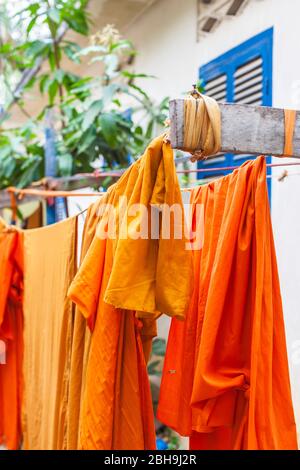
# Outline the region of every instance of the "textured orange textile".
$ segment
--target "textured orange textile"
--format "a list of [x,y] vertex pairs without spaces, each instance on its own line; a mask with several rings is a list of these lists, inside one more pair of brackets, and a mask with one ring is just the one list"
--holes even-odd
[[0,333],[1,351],[3,354],[0,359],[0,444],[5,445],[8,449],[13,450],[19,448],[21,441],[21,407],[22,383],[23,327],[22,299],[23,289],[23,257],[22,234],[12,227],[7,227],[4,222],[0,218]]
[[75,273],[76,265],[76,234],[77,218],[71,218],[62,222],[46,227],[24,231],[24,358],[23,363],[24,385],[24,397],[22,409],[24,444],[24,449],[35,450],[58,450],[66,448],[66,420],[70,363],[72,323],[73,317],[72,304],[67,298],[67,292]]
[[[87,320],[90,327],[93,331],[88,363],[80,427],[80,449],[155,449],[155,437],[153,409],[144,353],[149,354],[149,338],[155,334],[155,320],[160,311],[178,317],[183,316],[189,298],[192,271],[190,257],[186,254],[184,240],[175,240],[172,234],[170,240],[106,238],[96,235],[70,288],[69,294]],[[144,154],[103,197],[99,209],[109,203],[119,212],[120,196],[127,196],[129,206],[140,202],[149,208],[150,204],[175,203],[182,204],[171,148],[161,137],[152,142]],[[128,216],[128,226],[138,227],[141,223],[140,214]],[[107,220],[104,215],[100,219],[100,225],[106,226]]]
[[[99,294],[99,300],[96,319],[91,341],[86,376],[86,384],[81,414],[79,448],[86,449],[135,449],[154,448],[155,444],[153,426],[148,429],[145,436],[143,430],[143,417],[147,417],[149,413],[148,408],[151,409],[153,422],[153,413],[148,380],[139,373],[139,367],[146,369],[146,364],[139,346],[138,333],[135,328],[135,317],[134,312],[125,312],[105,303],[103,297],[112,263],[112,240],[101,240],[96,237],[93,242],[87,256],[83,261],[84,271],[80,269],[78,273],[86,273],[90,277],[85,281],[81,278],[75,278],[70,293],[71,297],[77,304],[81,312],[88,318],[89,312],[93,313],[88,304],[84,307],[81,299],[91,294],[91,302],[95,302]],[[142,408],[143,404],[141,397],[145,392],[147,400],[145,405],[146,413]],[[97,293],[100,285],[101,293]],[[90,263],[86,264],[90,257]]]
[[297,114],[295,110],[290,110],[286,109],[284,110],[285,122],[285,142],[284,146],[283,155],[292,156],[293,154],[293,145],[295,129],[296,119],[296,114]]
[[[162,221],[159,239],[150,236],[146,239],[142,238],[136,239],[132,236],[125,238],[117,238],[114,244],[114,256],[112,268],[104,298],[105,302],[120,308],[139,311],[138,318],[152,318],[160,312],[174,317],[183,318],[188,299],[190,295],[192,270],[190,253],[186,249],[186,241],[183,235],[177,238],[175,231],[184,227],[184,214],[180,189],[175,168],[173,153],[169,143],[164,143],[163,136],[159,136],[149,145],[144,154],[122,177],[113,189],[109,202],[116,207],[119,203],[119,197],[125,195],[128,199],[128,205],[131,209],[138,203],[148,208],[157,207],[166,212],[175,205],[181,208],[181,220],[177,220],[175,225],[171,218],[170,237],[162,236],[162,231],[166,228],[166,224]],[[128,232],[131,236],[134,229],[141,228],[145,221],[144,216],[129,209],[125,221]],[[155,223],[148,225],[152,228]]]
[[[68,400],[67,425],[67,450],[78,450],[79,440],[79,425],[82,406],[82,399],[84,390],[86,374],[86,370],[89,354],[91,335],[90,329],[87,327],[85,319],[76,305],[74,317],[72,336],[72,344],[69,387]],[[97,225],[99,221],[98,208],[101,201],[101,196],[96,203],[89,207],[86,216],[82,238],[81,255],[81,263],[84,258],[89,248],[91,243],[95,236]]]
[[191,436],[190,445],[192,449],[297,449],[296,432],[290,389],[282,306],[266,185],[266,172],[265,159],[261,157],[247,163],[230,175],[194,190],[192,196],[194,224],[196,204],[202,204],[204,209],[204,240],[202,249],[194,252],[195,287],[185,322],[172,321],[168,344],[160,395],[158,418],[182,435]]

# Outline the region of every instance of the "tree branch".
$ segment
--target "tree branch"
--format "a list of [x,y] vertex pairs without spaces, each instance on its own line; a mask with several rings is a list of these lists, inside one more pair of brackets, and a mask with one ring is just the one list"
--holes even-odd
[[[23,91],[26,86],[37,74],[40,70],[44,61],[46,60],[46,57],[39,57],[36,61],[35,65],[30,69],[25,70],[20,80],[12,92],[13,98],[11,102],[8,107],[10,107],[18,101],[21,97]],[[61,28],[56,39],[56,43],[58,44],[61,42],[69,28],[66,22],[61,27]]]

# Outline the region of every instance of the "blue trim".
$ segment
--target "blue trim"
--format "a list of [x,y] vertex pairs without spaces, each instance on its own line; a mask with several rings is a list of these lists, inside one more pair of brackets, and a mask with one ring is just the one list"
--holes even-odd
[[[57,169],[56,146],[56,137],[54,129],[51,127],[45,127],[45,175],[48,176],[53,177],[57,175]],[[64,198],[59,197],[52,200],[47,201],[46,210],[46,217],[47,225],[50,225],[61,220],[65,219],[67,215],[66,211],[65,200]]]
[[233,77],[235,70],[244,64],[260,56],[263,58],[263,78],[264,76],[263,91],[264,98],[263,105],[266,106],[272,106],[272,80],[273,58],[273,38],[274,28],[272,27],[237,46],[205,65],[201,66],[199,69],[199,78],[202,78],[205,82],[217,77],[219,75],[226,73],[227,77],[231,79],[227,89],[227,102],[233,102]]
[[[227,91],[226,102],[234,102],[234,74],[237,68],[259,57],[262,57],[263,75],[263,106],[272,106],[272,91],[273,85],[272,81],[273,69],[273,40],[274,30],[273,27],[253,37],[199,68],[199,77],[203,80],[205,88],[205,83],[221,75],[227,74]],[[247,160],[255,157],[240,158],[237,162],[233,154],[227,154],[222,162],[209,163],[209,161],[199,162],[198,168],[209,168],[238,165],[243,163]],[[271,181],[268,180],[269,196],[271,191]],[[271,162],[271,157],[267,157],[267,162]],[[226,174],[230,172],[224,171],[219,174]],[[268,174],[271,174],[271,170],[269,167]],[[198,178],[202,178],[201,174],[199,174]]]
[[[52,177],[56,176],[57,172],[56,147],[55,149],[55,134],[54,129],[50,127],[46,127],[45,130],[45,176],[49,176]],[[56,203],[54,198],[53,200],[47,201],[46,210],[46,219],[47,225],[55,224],[56,220],[56,213],[55,209]]]

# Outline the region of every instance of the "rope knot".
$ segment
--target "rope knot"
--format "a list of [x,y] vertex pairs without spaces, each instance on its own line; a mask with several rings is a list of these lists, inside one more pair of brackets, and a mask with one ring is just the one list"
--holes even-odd
[[220,151],[221,143],[221,115],[219,105],[214,99],[202,94],[198,92],[197,95],[193,94],[188,97],[184,100],[184,150],[191,152],[193,161],[197,160],[201,160],[209,156],[216,154]]

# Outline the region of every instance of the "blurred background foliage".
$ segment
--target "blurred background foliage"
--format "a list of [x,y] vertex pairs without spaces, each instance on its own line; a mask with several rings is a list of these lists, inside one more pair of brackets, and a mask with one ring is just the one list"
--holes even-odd
[[157,337],[153,339],[152,346],[152,352],[151,357],[148,364],[148,374],[151,376],[156,376],[160,377],[162,373],[163,364],[163,360],[165,356],[166,350],[166,340],[163,338]]
[[[20,0],[17,11],[9,9],[9,2],[2,2],[0,14],[0,74],[1,96],[0,123],[0,189],[11,185],[24,187],[44,176],[44,133],[46,116],[51,109],[56,133],[57,176],[66,176],[83,172],[91,172],[98,166],[109,169],[127,167],[131,161],[139,156],[147,144],[159,131],[167,116],[168,106],[168,97],[156,104],[144,90],[136,84],[136,79],[156,79],[151,76],[134,72],[134,58],[137,53],[130,41],[124,39],[112,25],[108,25],[100,32],[90,36],[91,21],[88,10],[88,0],[47,0],[31,1]],[[99,73],[97,77],[78,75],[70,71],[69,63],[79,64],[83,61],[99,65]],[[41,99],[41,108],[36,116],[32,116],[28,97],[31,92],[37,101],[41,93],[47,101]],[[24,117],[24,124],[15,127],[12,122],[11,111],[16,105]],[[83,48],[69,38],[70,33],[87,37],[88,46]]]

